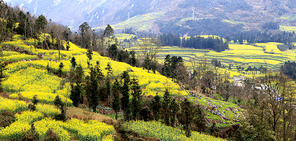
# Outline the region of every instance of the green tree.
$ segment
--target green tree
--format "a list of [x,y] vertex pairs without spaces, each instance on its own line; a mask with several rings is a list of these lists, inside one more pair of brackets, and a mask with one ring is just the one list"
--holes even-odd
[[129,75],[127,71],[124,71],[121,78],[124,80],[124,83],[121,89],[122,93],[121,104],[122,109],[124,112],[124,120],[129,120],[129,114],[130,108],[129,103],[130,105],[129,96],[129,89],[130,79]]
[[74,76],[75,82],[76,84],[74,89],[77,96],[79,96],[80,103],[83,103],[82,87],[82,85],[84,72],[82,67],[80,63],[75,69],[75,78]]
[[98,90],[98,83],[97,76],[95,68],[91,67],[90,68],[90,75],[88,80],[87,81],[87,85],[86,90],[89,104],[89,108],[92,108],[94,113],[95,111],[96,113],[96,108],[99,103]]
[[4,71],[7,70],[6,65],[4,62],[5,61],[0,60],[0,86],[2,89],[2,83],[6,76],[4,75]]
[[114,97],[112,104],[112,108],[115,112],[115,119],[117,120],[119,109],[120,111],[120,100],[119,95],[120,97],[119,87],[120,89],[119,83],[117,79],[116,78],[112,88],[112,93]]
[[139,120],[139,114],[141,110],[142,106],[142,92],[137,79],[133,78],[131,81],[132,97],[133,95],[131,103],[132,111],[132,115],[134,120]]
[[167,126],[171,125],[170,124],[170,111],[169,107],[170,109],[171,98],[170,98],[168,89],[166,89],[163,97],[163,101],[162,105],[163,109],[164,121]]
[[34,95],[32,101],[33,104],[36,105],[38,105],[36,104],[40,101],[37,99],[37,95]]
[[112,44],[108,49],[108,55],[111,59],[115,60],[117,56],[118,52],[118,48],[117,48],[116,44]]
[[77,65],[75,57],[72,57],[71,61],[72,67],[73,68],[75,68],[76,64]]
[[136,56],[136,52],[135,51],[131,51],[130,53],[130,57],[129,64],[133,66],[136,66],[137,62]]
[[37,30],[44,30],[45,29],[47,24],[48,24],[47,19],[45,18],[46,17],[41,14],[39,17],[38,15],[38,17],[35,21],[35,23]]
[[89,68],[90,65],[90,61],[92,60],[92,56],[93,54],[92,50],[88,49],[87,51],[87,55],[86,53],[88,59],[87,63]]
[[26,34],[28,21],[27,23],[27,17],[21,10],[18,14],[19,25],[17,29],[16,28],[17,33],[23,35],[26,40],[27,35]]
[[98,81],[103,81],[104,77],[104,75],[100,67],[100,63],[98,60],[96,63],[95,70],[96,68],[97,77]]
[[200,105],[196,105],[198,106],[194,109],[196,109],[196,114],[195,114],[196,116],[194,118],[195,127],[197,127],[199,132],[204,131],[205,131],[206,127],[205,114]]
[[160,117],[160,110],[162,107],[161,101],[161,97],[157,94],[158,95],[154,96],[153,101],[152,99],[151,105],[154,117],[156,121],[158,121]]
[[171,58],[169,54],[167,55],[166,56],[164,60],[164,64],[162,70],[162,74],[167,77],[171,77],[171,68],[170,70],[171,64]]
[[180,109],[178,104],[177,103],[175,99],[174,99],[172,100],[171,100],[169,109],[172,111],[170,111],[171,115],[170,113],[171,118],[170,125],[173,127],[177,126],[176,125],[176,116],[179,111],[179,109]]
[[59,77],[63,76],[62,75],[62,70],[64,66],[62,62],[60,62],[59,67],[58,74],[59,72]]
[[81,42],[81,47],[84,48],[89,49],[90,39],[88,39],[87,35],[91,29],[91,27],[87,24],[89,23],[85,22],[79,26],[79,31],[82,38],[80,39],[82,39]]
[[104,34],[102,34],[106,37],[109,37],[114,35],[114,32],[112,27],[108,24],[104,31]]
[[183,126],[183,130],[185,131],[185,135],[188,137],[192,136],[191,135],[191,124],[193,120],[194,116],[193,113],[194,109],[189,100],[187,99],[185,99],[181,105],[181,109],[182,109],[180,114],[179,117],[179,121]]
[[64,105],[61,100],[59,96],[60,95],[57,95],[54,100],[54,105],[58,107],[56,108],[62,108],[63,104]]
[[111,86],[110,81],[111,83],[111,78],[113,75],[113,70],[111,66],[111,64],[112,63],[108,62],[106,68],[105,69],[107,72],[106,88],[106,92],[108,97],[108,105],[110,105],[110,99],[112,95],[111,94]]
[[71,91],[70,98],[73,102],[73,104],[75,107],[79,107],[78,106],[80,99],[81,90],[80,89],[81,86],[76,84],[77,85],[71,85],[71,89],[72,87]]
[[[30,110],[35,111],[36,109],[37,103],[40,101],[37,99],[37,95],[34,95],[32,101],[33,105],[29,104],[29,106]],[[30,107],[31,105],[31,109]]]

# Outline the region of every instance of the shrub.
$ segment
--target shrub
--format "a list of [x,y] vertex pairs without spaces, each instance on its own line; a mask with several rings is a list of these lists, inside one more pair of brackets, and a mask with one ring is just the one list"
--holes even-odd
[[15,121],[15,117],[14,114],[8,111],[4,112],[1,112],[0,115],[0,127],[4,127],[4,128],[8,126]]

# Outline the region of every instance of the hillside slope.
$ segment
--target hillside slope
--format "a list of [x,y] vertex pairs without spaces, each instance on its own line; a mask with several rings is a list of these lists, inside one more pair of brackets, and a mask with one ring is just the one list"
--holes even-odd
[[[8,69],[4,72],[7,78],[3,83],[3,90],[8,94],[10,99],[0,97],[0,112],[10,112],[16,116],[16,121],[4,128],[0,127],[0,140],[10,140],[14,139],[19,140],[28,134],[32,132],[31,126],[34,122],[35,130],[38,132],[40,139],[46,139],[51,131],[56,132],[58,140],[64,141],[77,140],[113,140],[111,135],[115,133],[114,127],[103,123],[113,121],[111,118],[98,114],[87,112],[82,109],[72,108],[72,102],[69,98],[69,83],[63,84],[63,79],[54,75],[58,68],[59,64],[56,50],[52,50],[34,49],[28,45],[33,39],[23,40],[20,35],[14,35],[12,41],[7,41],[0,45],[7,50],[3,53],[7,56],[15,56],[16,54],[23,57],[22,60],[18,59],[10,61],[6,61]],[[95,64],[96,61],[100,61],[101,68],[104,68],[110,62],[113,67],[113,72],[115,77],[120,77],[123,70],[130,70],[130,76],[139,79],[139,83],[143,89],[144,95],[162,95],[165,88],[170,88],[171,95],[183,97],[189,95],[171,80],[157,73],[156,74],[150,73],[140,68],[133,67],[125,63],[117,62],[101,56],[94,52],[93,59],[90,63]],[[88,74],[86,51],[71,43],[70,51],[61,51],[62,56],[61,61],[64,65],[63,74],[69,73],[71,64],[69,61],[73,55],[77,60],[77,64],[81,64],[87,75]],[[61,113],[52,103],[56,95],[60,97],[62,102],[67,105],[67,116],[68,120],[65,122],[57,121],[52,119],[55,115]],[[213,139],[218,139],[213,137],[195,132],[191,138],[186,138],[181,130],[163,125],[160,125],[164,128],[169,128],[174,131],[179,133],[184,139],[193,140],[200,138],[204,140]],[[14,48],[22,49],[34,55],[43,54],[44,57],[35,58],[35,60],[30,60],[31,56],[18,53],[15,51],[8,51]],[[27,109],[35,94],[39,100],[36,110],[33,112]],[[148,136],[151,136],[160,139],[164,138],[154,134]],[[164,136],[174,141],[175,136]],[[154,129],[150,129],[151,133],[156,133]],[[131,129],[142,134],[142,133],[133,128]],[[106,74],[104,69],[103,73]]]

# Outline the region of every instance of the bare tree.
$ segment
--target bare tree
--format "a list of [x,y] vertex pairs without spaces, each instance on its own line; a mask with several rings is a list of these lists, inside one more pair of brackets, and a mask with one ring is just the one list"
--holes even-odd
[[160,48],[161,48],[160,40],[158,38],[154,37],[150,38],[141,39],[142,43],[143,44],[139,44],[139,48],[142,50],[144,63],[143,64],[143,68],[145,68],[149,71],[151,68],[153,61],[156,57],[157,53],[158,53]]

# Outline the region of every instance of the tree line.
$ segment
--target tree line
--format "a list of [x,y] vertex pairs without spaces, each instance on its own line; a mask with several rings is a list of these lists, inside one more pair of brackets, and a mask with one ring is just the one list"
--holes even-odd
[[[292,42],[296,41],[295,40],[295,32],[285,32],[285,31],[277,33],[259,32],[254,31],[251,31],[247,32],[243,32],[236,34],[232,38],[236,44],[238,41],[238,43],[243,44],[244,39],[245,40],[249,43],[260,43],[273,42],[277,42],[282,43],[289,46],[289,49],[293,48]],[[227,37],[226,36],[226,40],[230,42],[231,38]]]
[[229,48],[228,43],[226,42],[224,42],[223,38],[211,37],[206,38],[198,36],[191,36],[188,38],[180,38],[180,36],[171,34],[163,34],[159,37],[160,39],[162,44],[166,46],[178,46],[190,48],[199,49],[210,49],[219,52],[224,51]]

